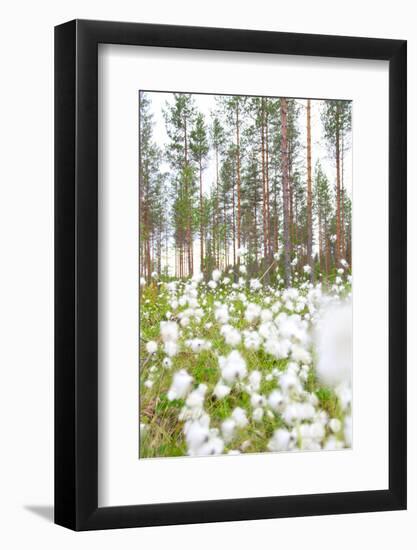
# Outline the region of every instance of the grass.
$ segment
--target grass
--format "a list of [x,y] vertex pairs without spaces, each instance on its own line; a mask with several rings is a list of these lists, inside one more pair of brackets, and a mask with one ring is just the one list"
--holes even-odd
[[[181,400],[169,401],[166,395],[171,385],[173,373],[183,367],[194,378],[193,388],[204,382],[208,387],[204,407],[211,419],[211,427],[220,428],[221,422],[230,416],[235,407],[241,407],[250,413],[252,409],[249,394],[234,387],[227,397],[218,401],[212,395],[212,391],[220,376],[218,361],[218,355],[227,355],[233,348],[226,344],[220,332],[220,325],[214,320],[214,304],[215,300],[223,302],[227,296],[227,291],[222,288],[205,294],[204,314],[200,322],[191,321],[190,325],[182,329],[181,341],[195,337],[203,338],[211,342],[212,347],[197,354],[182,346],[180,351],[172,360],[172,367],[168,369],[163,366],[162,362],[165,356],[159,334],[160,322],[167,319],[167,314],[170,310],[169,295],[164,286],[153,282],[142,289],[141,296],[140,381],[140,424],[146,428],[141,429],[140,444],[140,458],[181,456],[186,454],[186,446],[182,430],[184,423],[178,420],[178,416],[185,402]],[[260,452],[267,451],[267,444],[275,430],[285,425],[281,416],[275,413],[270,416],[266,413],[260,423],[254,422],[248,413],[249,424],[244,428],[238,429],[232,442],[225,447],[225,452],[238,449],[248,452]],[[249,351],[241,344],[236,347],[246,360],[248,371],[259,370],[263,374],[260,393],[267,396],[277,385],[276,379],[266,380],[264,376],[276,369],[284,370],[289,360],[278,360],[262,351]],[[336,395],[331,389],[320,386],[315,375],[313,357],[313,367],[309,372],[305,387],[310,393],[315,393],[319,401],[319,407],[331,417],[343,420],[343,414]],[[241,330],[249,327],[244,318],[244,305],[236,300],[230,324]],[[245,293],[251,302],[262,304],[266,295],[262,292],[251,293],[248,288]],[[145,345],[152,340],[158,343],[158,350],[153,356],[147,353]],[[145,386],[145,382],[151,379],[153,383],[151,388]],[[210,328],[206,327],[206,323],[211,323]],[[342,432],[337,437],[344,437]]]

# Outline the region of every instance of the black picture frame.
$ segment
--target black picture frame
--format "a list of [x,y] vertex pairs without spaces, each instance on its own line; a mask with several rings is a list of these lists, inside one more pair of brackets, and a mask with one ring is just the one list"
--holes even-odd
[[[406,509],[406,143],[406,40],[396,40],[241,30],[79,20],[74,20],[55,27],[55,523],[76,530],[86,530],[317,515]],[[389,61],[389,488],[384,490],[191,502],[110,507],[98,507],[98,289],[98,43],[151,46],[378,60]]]

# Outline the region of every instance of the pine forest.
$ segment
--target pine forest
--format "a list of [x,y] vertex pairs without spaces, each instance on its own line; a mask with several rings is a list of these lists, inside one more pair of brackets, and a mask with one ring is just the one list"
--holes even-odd
[[351,374],[352,352],[352,102],[345,100],[154,92],[139,92],[139,261],[140,377],[139,400],[140,458],[345,449],[352,444]]

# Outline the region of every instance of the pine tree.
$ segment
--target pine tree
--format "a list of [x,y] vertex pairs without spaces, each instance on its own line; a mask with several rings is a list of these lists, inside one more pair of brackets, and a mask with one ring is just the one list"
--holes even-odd
[[342,206],[341,163],[341,144],[343,137],[351,129],[351,102],[340,100],[323,100],[322,119],[326,139],[330,150],[334,158],[336,167],[336,228],[335,261],[337,265],[342,256],[342,223],[341,216]]
[[288,108],[287,98],[281,98],[281,152],[282,174],[283,209],[283,215],[284,219],[283,226],[284,254],[284,280],[285,286],[289,286],[290,280],[290,259],[291,253],[290,230],[290,211],[289,166],[289,158],[287,132],[288,128],[287,124]]
[[208,152],[209,148],[207,137],[207,132],[203,115],[198,112],[190,138],[190,147],[193,158],[197,164],[199,175],[199,213],[200,243],[200,269],[202,273],[204,270],[204,228],[203,195],[203,189],[202,174],[205,167],[204,162]]
[[332,204],[333,200],[329,182],[327,176],[325,175],[319,162],[317,162],[315,168],[314,207],[318,220],[319,259],[319,263],[320,273],[324,270],[328,278],[331,265],[331,243],[330,239],[331,231],[331,222],[333,215],[333,211]]
[[160,232],[159,216],[162,208],[162,204],[160,192],[164,181],[164,177],[159,168],[161,161],[161,152],[153,139],[153,116],[151,112],[151,104],[149,96],[145,93],[141,93],[139,101],[139,129],[140,137],[139,178],[140,224],[140,268],[142,276],[150,279],[153,269],[159,267],[154,265],[155,257],[159,255],[159,250],[155,250],[155,244],[158,240],[158,236]]
[[[176,264],[178,276],[183,277],[193,274],[193,211],[195,188],[193,169],[190,160],[189,145],[190,135],[195,117],[195,108],[193,98],[191,94],[174,93],[173,98],[173,104],[168,104],[164,112],[167,133],[170,140],[166,153],[173,172],[173,180],[174,202],[176,210],[174,217],[178,223],[182,222],[182,226],[177,225],[175,233],[178,256]],[[177,212],[179,207],[182,212]]]
[[213,235],[213,244],[215,251],[216,265],[220,266],[220,258],[221,240],[219,232],[220,230],[220,219],[221,219],[219,202],[220,192],[220,181],[219,174],[221,158],[225,141],[225,135],[223,127],[219,119],[217,113],[213,118],[211,129],[211,143],[214,149],[215,157],[215,171],[216,175],[215,190],[215,196],[214,205],[216,226]]
[[314,274],[313,265],[313,256],[312,252],[313,242],[313,233],[312,210],[312,188],[311,145],[311,100],[308,98],[306,112],[307,116],[307,120],[306,124],[307,128],[307,260],[311,270],[310,273],[310,280],[313,281]]
[[237,257],[236,252],[241,246],[241,164],[242,160],[241,137],[246,101],[246,97],[242,96],[221,96],[219,102],[219,107],[223,110],[230,133],[229,135],[232,140],[234,150],[235,168],[235,183],[236,197],[233,197],[235,213],[234,218],[235,225],[234,226],[233,261],[235,266]]

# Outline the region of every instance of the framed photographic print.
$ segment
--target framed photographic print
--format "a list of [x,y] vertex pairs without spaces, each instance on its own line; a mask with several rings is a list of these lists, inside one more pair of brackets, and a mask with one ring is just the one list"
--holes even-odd
[[55,402],[55,522],[75,530],[83,530],[392,510],[406,508],[406,41],[394,40],[76,20],[55,27],[55,249],[56,259]]

